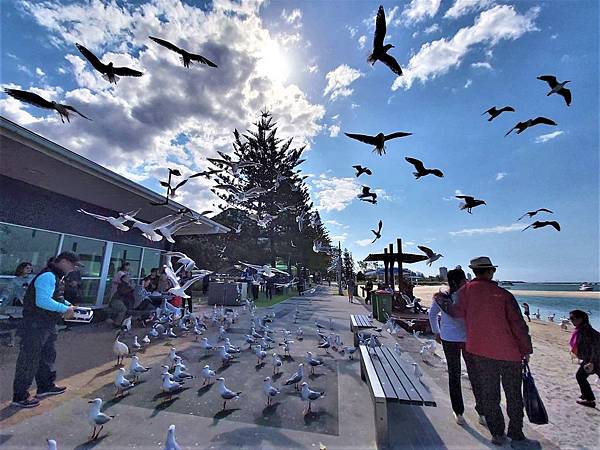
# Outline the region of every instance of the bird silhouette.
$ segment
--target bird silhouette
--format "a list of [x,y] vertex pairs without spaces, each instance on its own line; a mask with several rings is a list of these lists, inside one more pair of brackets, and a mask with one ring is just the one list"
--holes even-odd
[[5,92],[12,97],[20,101],[45,109],[52,109],[58,112],[61,121],[63,124],[65,118],[70,124],[70,118],[73,112],[88,120],[92,120],[81,113],[72,106],[58,103],[54,101],[49,101],[37,94],[26,91],[14,89],[5,89]]
[[368,56],[368,62],[374,65],[378,60],[385,64],[392,72],[399,76],[402,76],[402,70],[396,59],[387,53],[390,49],[395,47],[391,44],[384,45],[384,41],[386,33],[386,25],[385,14],[383,6],[380,6],[377,13],[375,25],[375,29],[372,53]]
[[383,224],[381,219],[378,224],[378,229],[376,230],[370,230],[374,233],[375,237],[373,241],[370,243],[374,243],[377,240],[381,238],[381,232]]
[[115,67],[112,62],[105,64],[100,61],[92,52],[80,44],[76,43],[76,46],[82,54],[92,65],[98,72],[102,73],[103,77],[110,83],[116,84],[120,76],[126,76],[139,77],[143,75],[143,73],[139,71],[126,67]]
[[510,106],[506,106],[502,108],[498,109],[495,106],[485,111],[482,115],[486,114],[486,113],[490,115],[488,119],[490,122],[504,112],[515,112],[514,108]]
[[433,262],[437,260],[444,255],[435,253],[434,251],[427,247],[423,246],[418,246],[419,249],[427,255],[428,259],[425,261],[427,265],[431,266]]
[[190,63],[194,62],[198,62],[212,67],[217,68],[216,64],[204,57],[198,54],[194,54],[182,49],[171,43],[165,40],[155,37],[149,36],[150,39],[162,46],[166,48],[179,54],[184,67],[189,68]]
[[557,231],[561,231],[560,224],[556,221],[535,221],[535,222],[531,224],[522,230],[523,231],[524,231],[529,228],[538,229],[546,226],[550,226],[554,227]]
[[534,216],[540,212],[547,212],[553,214],[553,211],[550,210],[545,208],[541,208],[533,211],[530,211],[524,214],[519,218],[516,220],[520,220],[527,216],[530,218]]
[[434,175],[438,177],[445,177],[442,171],[438,169],[426,169],[421,161],[417,159],[410,157],[405,157],[405,160],[414,166],[417,172],[412,172],[416,179],[417,179],[430,174]]
[[515,129],[518,131],[515,133],[519,134],[526,130],[527,128],[532,127],[536,125],[542,124],[554,126],[558,124],[552,120],[545,117],[539,116],[534,119],[530,119],[524,122],[519,122],[510,130],[504,135],[507,136]]
[[[372,189],[368,186],[362,186],[362,190],[360,194],[359,193],[357,197],[362,200],[371,202],[376,203],[377,195],[375,192],[371,192],[370,189]],[[372,199],[370,200],[365,200],[370,197]]]
[[351,166],[356,170],[356,172],[355,176],[358,177],[363,174],[372,175],[372,171],[368,168],[367,167],[363,167],[360,165],[353,165],[355,166]]
[[564,87],[571,80],[567,80],[561,83],[557,81],[557,77],[549,75],[544,75],[542,76],[538,76],[537,79],[544,81],[548,84],[551,90],[548,92],[547,97],[555,93],[561,95],[564,99],[567,105],[570,106],[572,98],[570,89]]
[[412,133],[402,132],[395,132],[385,136],[382,132],[374,136],[368,135],[359,134],[351,133],[343,133],[347,136],[351,138],[367,144],[376,145],[373,151],[380,155],[385,154],[385,142],[395,138],[404,137],[412,135]]
[[471,209],[477,206],[484,205],[487,203],[485,201],[476,199],[474,197],[470,196],[461,195],[457,195],[456,198],[461,199],[463,199],[465,203],[463,203],[460,207],[461,211],[466,209],[469,214],[472,214]]

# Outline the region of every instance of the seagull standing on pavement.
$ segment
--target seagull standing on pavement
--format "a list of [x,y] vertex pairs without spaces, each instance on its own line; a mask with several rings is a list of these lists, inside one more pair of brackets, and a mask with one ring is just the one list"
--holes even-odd
[[235,392],[226,387],[224,378],[221,377],[216,379],[218,383],[218,387],[219,393],[221,397],[224,401],[222,410],[225,410],[227,400],[239,400],[239,397],[242,392],[241,391]]
[[[93,427],[93,431],[91,437],[90,435],[90,440],[94,440],[98,438],[99,435],[102,430],[104,425],[114,418],[114,416],[109,416],[105,414],[100,411],[102,406],[103,402],[101,398],[96,398],[93,400],[87,402],[93,404],[88,414],[88,420]],[[100,427],[100,428],[96,434],[96,427]]]
[[323,365],[323,361],[322,360],[313,358],[312,352],[308,351],[306,360],[307,364],[311,367],[311,374],[314,374],[314,369],[319,366]]
[[312,402],[322,398],[326,395],[324,391],[315,391],[311,390],[307,383],[303,381],[302,385],[301,393],[301,397],[303,401],[308,402],[308,406],[303,412],[304,415],[311,411],[311,406]]
[[279,394],[280,394],[280,390],[279,390],[272,385],[271,378],[267,376],[264,380],[263,387],[264,392],[267,398],[267,402],[266,405],[269,406],[272,404],[272,399]]
[[277,353],[273,353],[272,355],[273,373],[274,374],[279,373],[279,371],[282,365],[282,362]]
[[216,376],[215,371],[211,370],[209,365],[208,364],[203,367],[201,374],[204,379],[203,384],[203,386],[208,383],[212,383],[211,382]]
[[130,365],[128,371],[128,375],[134,377],[134,381],[137,381],[138,378],[138,374],[147,372],[151,368],[147,368],[140,364],[138,356],[133,355],[135,356],[132,356]]
[[177,443],[175,435],[175,424],[174,426],[173,424],[169,426],[167,433],[167,437],[165,445],[164,450],[181,450],[181,446]]
[[548,84],[551,90],[547,95],[548,96],[555,93],[562,96],[566,102],[567,106],[570,106],[572,98],[571,91],[564,86],[571,81],[567,80],[563,82],[559,82],[555,76],[547,75],[542,76],[538,76],[537,79],[544,81]]
[[304,375],[303,365],[301,362],[298,366],[298,370],[283,384],[287,386],[290,385],[294,385],[295,389],[298,390],[298,384],[303,381]]
[[114,384],[116,388],[115,396],[119,396],[123,395],[124,391],[134,387],[134,383],[133,383],[126,379],[125,374],[125,368],[119,368],[116,374]]

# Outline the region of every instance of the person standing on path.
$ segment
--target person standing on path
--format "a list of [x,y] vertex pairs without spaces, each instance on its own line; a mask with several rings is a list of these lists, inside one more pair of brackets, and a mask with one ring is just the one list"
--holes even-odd
[[[56,358],[56,345],[57,333],[56,326],[62,317],[68,319],[74,316],[74,306],[63,298],[64,285],[62,281],[65,276],[79,266],[79,257],[71,252],[64,252],[50,259],[45,269],[33,279],[26,292],[24,298],[23,314],[20,349],[16,364],[13,386],[13,398],[12,405],[23,408],[31,408],[39,405],[39,399],[46,396],[63,394],[67,387],[55,386],[56,374],[54,366]],[[38,395],[31,399],[28,391],[35,377]]]
[[371,293],[373,290],[373,284],[371,280],[367,280],[365,287],[366,295],[365,300],[365,304],[369,304],[372,303]]
[[349,278],[347,282],[348,298],[350,303],[352,303],[356,284],[353,278]]
[[576,379],[579,385],[581,392],[580,398],[577,403],[584,406],[595,408],[596,404],[594,395],[589,382],[587,378],[591,375],[595,374],[600,377],[600,333],[591,326],[588,314],[580,310],[574,310],[570,312],[570,319],[575,328],[570,340],[571,352],[577,356],[581,361],[580,366],[576,374]]

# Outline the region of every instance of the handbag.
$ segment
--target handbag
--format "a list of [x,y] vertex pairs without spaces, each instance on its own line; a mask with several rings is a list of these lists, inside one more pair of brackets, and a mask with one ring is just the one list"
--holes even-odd
[[526,413],[530,423],[539,425],[548,424],[548,415],[546,409],[535,385],[535,383],[529,367],[528,363],[524,363],[522,368],[523,390],[523,400]]

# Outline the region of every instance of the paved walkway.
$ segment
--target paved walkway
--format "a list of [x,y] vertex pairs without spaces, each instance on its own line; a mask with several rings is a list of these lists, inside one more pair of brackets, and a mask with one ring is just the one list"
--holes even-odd
[[[0,446],[7,449],[44,448],[46,438],[57,439],[60,449],[108,448],[163,448],[169,424],[176,424],[178,442],[184,448],[211,448],[218,449],[241,448],[319,448],[320,443],[331,449],[375,449],[373,402],[367,386],[360,378],[359,360],[351,360],[331,351],[329,355],[316,347],[315,319],[328,327],[330,317],[333,323],[333,333],[338,334],[347,345],[353,343],[349,327],[349,314],[365,312],[365,305],[357,301],[351,305],[345,296],[334,295],[338,288],[319,286],[314,294],[290,299],[275,306],[257,311],[257,315],[269,311],[275,311],[274,330],[303,328],[305,340],[293,344],[290,358],[284,360],[282,373],[273,383],[283,391],[273,406],[266,408],[262,385],[265,376],[273,376],[270,360],[263,366],[256,365],[256,357],[248,350],[244,350],[236,362],[218,371],[231,389],[243,391],[240,401],[228,403],[226,411],[221,411],[222,403],[215,386],[202,387],[201,377],[186,383],[188,388],[168,402],[160,394],[160,365],[166,362],[169,349],[174,345],[190,371],[197,375],[205,363],[219,369],[220,363],[216,355],[205,356],[192,336],[154,342],[138,354],[142,364],[153,368],[141,377],[142,382],[122,399],[113,400],[115,361],[111,351],[114,332],[102,324],[81,326],[60,334],[58,345],[58,383],[70,387],[65,395],[44,399],[41,406],[30,410],[19,410],[8,405],[17,350],[2,347],[0,353],[0,427]],[[465,384],[468,426],[460,427],[453,422],[442,361],[434,361],[431,366],[420,364],[425,374],[423,382],[432,392],[439,407],[403,406],[391,409],[390,427],[397,437],[394,444],[398,448],[452,448],[459,449],[492,448],[486,429],[476,424],[472,397]],[[313,413],[303,417],[303,403],[292,387],[280,386],[306,357],[306,351],[311,351],[326,364],[307,380],[313,389],[326,391],[326,397],[313,404]],[[87,422],[88,400],[98,396],[105,400],[104,412],[115,416],[96,442],[87,442],[91,428]],[[398,338],[406,359],[418,357],[419,341],[405,334],[397,338],[384,333],[383,344],[393,345]],[[248,313],[240,310],[242,316],[229,332],[232,345],[242,345],[249,321]],[[293,312],[297,306],[302,313],[297,325],[293,323]],[[206,336],[214,343],[216,330],[210,327]],[[146,332],[141,329],[133,329],[140,339]],[[129,343],[134,339],[130,336],[123,339]],[[540,438],[530,431],[530,438]],[[547,441],[543,448],[553,448]]]

